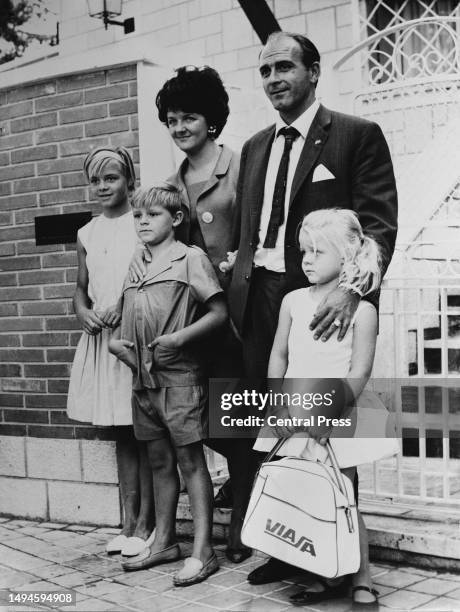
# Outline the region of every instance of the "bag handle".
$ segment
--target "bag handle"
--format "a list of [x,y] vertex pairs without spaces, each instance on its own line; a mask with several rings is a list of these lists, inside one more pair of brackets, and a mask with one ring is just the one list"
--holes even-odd
[[280,449],[289,438],[279,438],[272,449],[269,452],[265,457],[262,463],[266,463],[272,461],[273,457],[277,454]]
[[[345,483],[344,478],[339,466],[331,444],[329,440],[326,441],[326,447],[331,463],[337,486],[347,501],[347,505],[345,509],[349,532],[351,533],[355,531],[351,511],[352,504]],[[275,444],[274,446],[264,459],[263,463],[269,463],[289,438],[280,438]]]
[[345,509],[345,514],[347,519],[348,527],[350,533],[354,532],[355,529],[351,512],[351,503],[347,489],[345,483],[344,478],[339,466],[333,449],[331,444],[329,440],[327,440],[326,446],[339,489],[347,500],[347,505]]

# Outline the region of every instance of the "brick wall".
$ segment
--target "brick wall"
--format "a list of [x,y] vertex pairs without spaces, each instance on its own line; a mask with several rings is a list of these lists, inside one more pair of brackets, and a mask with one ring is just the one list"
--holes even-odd
[[34,236],[34,218],[38,216],[83,211],[99,212],[95,204],[90,202],[87,186],[82,171],[83,158],[91,148],[108,145],[129,147],[138,163],[137,102],[136,65],[57,78],[0,92],[0,240],[0,434],[11,436],[25,436],[63,438],[110,438],[110,431],[85,426],[68,420],[65,411],[70,366],[80,333],[71,303],[76,275],[76,253],[74,244],[36,247]]

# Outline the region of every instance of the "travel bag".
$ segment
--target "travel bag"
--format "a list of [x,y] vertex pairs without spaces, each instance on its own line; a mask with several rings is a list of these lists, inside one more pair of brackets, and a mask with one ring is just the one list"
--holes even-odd
[[281,438],[267,456],[256,477],[241,534],[242,543],[292,565],[327,578],[332,578],[357,572],[360,564],[359,537],[357,513],[352,482],[340,472],[333,450],[328,441],[326,446],[332,466],[295,457],[285,457],[276,461],[271,461],[286,440]]

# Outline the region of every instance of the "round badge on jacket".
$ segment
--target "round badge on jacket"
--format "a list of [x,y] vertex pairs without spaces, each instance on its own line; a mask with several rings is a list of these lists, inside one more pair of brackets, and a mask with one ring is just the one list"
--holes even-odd
[[208,211],[207,211],[203,213],[201,217],[203,222],[207,224],[212,223],[214,218],[212,213]]

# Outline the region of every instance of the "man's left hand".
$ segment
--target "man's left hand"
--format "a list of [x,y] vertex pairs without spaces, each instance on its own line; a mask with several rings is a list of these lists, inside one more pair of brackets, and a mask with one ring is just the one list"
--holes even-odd
[[317,340],[327,341],[336,330],[338,330],[338,341],[342,340],[347,332],[352,318],[358,306],[361,297],[356,293],[348,289],[338,287],[326,296],[319,305],[313,318],[309,326],[311,330],[315,330],[314,339]]

